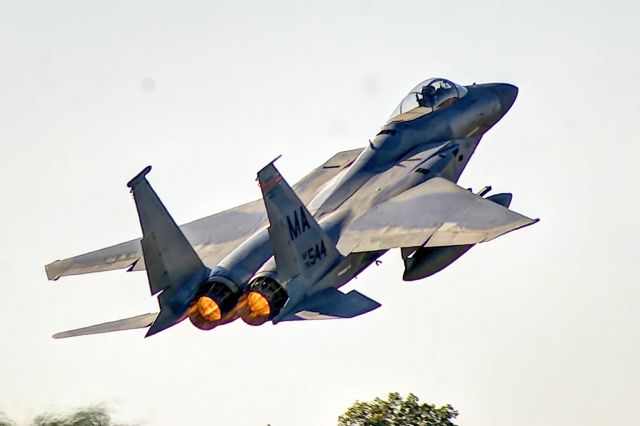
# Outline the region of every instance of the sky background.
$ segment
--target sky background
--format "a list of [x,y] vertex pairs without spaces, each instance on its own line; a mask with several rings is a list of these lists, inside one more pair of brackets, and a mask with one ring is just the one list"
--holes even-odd
[[[24,424],[38,413],[100,402],[109,403],[120,420],[163,426],[183,424],[254,425],[330,425],[355,399],[368,400],[394,391],[415,393],[424,401],[455,406],[461,425],[603,425],[636,423],[640,388],[640,274],[638,270],[638,216],[640,85],[640,6],[634,1],[484,2],[312,2],[0,1],[0,200],[2,293],[0,301],[0,410]],[[148,178],[178,222],[186,222],[260,197],[254,180],[256,171],[280,153],[279,170],[292,183],[339,151],[364,146],[411,87],[434,75],[461,83],[509,81],[521,89],[512,110],[483,139],[459,184],[515,193],[512,208],[542,222],[477,247],[445,271],[420,282],[402,283],[402,261],[395,250],[348,285],[381,302],[382,308],[354,320],[281,324],[251,328],[240,321],[205,333],[185,323],[146,340],[142,330],[56,341],[49,337],[55,332],[157,310],[144,273],[111,272],[46,281],[44,264],[139,236],[138,216],[124,183],[149,163],[155,167]]]

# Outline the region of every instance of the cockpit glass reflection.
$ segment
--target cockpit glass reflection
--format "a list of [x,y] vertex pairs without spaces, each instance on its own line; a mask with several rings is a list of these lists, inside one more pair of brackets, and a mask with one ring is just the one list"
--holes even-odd
[[447,107],[466,95],[467,89],[448,80],[439,78],[433,78],[422,82],[409,92],[396,108],[390,117],[389,121],[407,121],[418,117]]

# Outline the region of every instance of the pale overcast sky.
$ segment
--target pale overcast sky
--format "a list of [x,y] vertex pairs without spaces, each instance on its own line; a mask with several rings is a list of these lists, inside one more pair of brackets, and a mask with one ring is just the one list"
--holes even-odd
[[[184,424],[311,426],[331,425],[355,399],[367,400],[394,391],[416,393],[423,401],[451,404],[460,411],[459,424],[500,426],[636,424],[640,394],[640,275],[638,265],[640,70],[639,5],[632,1],[313,2],[0,1],[0,144],[2,297],[0,301],[0,410],[23,422],[44,410],[61,410],[96,402],[110,403],[121,420],[164,426]],[[436,75],[461,83],[509,81],[521,89],[513,109],[485,137],[459,183],[515,193],[512,208],[542,222],[479,246],[439,275],[416,283],[403,283],[401,255],[395,250],[349,285],[382,303],[382,308],[354,320],[288,323],[251,328],[240,321],[205,333],[185,323],[146,340],[140,330],[59,341],[49,338],[55,332],[156,310],[144,273],[112,272],[46,281],[43,264],[139,236],[138,216],[124,183],[149,163],[155,168],[148,177],[178,222],[184,222],[260,197],[254,180],[257,169],[280,153],[279,169],[291,183],[338,151],[364,146],[411,86]]]

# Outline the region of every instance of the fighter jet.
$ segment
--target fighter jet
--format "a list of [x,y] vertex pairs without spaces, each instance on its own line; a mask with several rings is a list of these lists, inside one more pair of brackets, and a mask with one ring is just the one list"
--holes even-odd
[[263,198],[180,226],[176,224],[146,178],[152,167],[145,168],[127,184],[133,194],[143,237],[45,265],[49,281],[65,276],[127,268],[128,272],[146,270],[151,294],[157,295],[160,311],[53,335],[59,338],[146,327],[148,337],[188,319],[198,328],[206,331],[239,319],[253,326],[297,320],[310,320],[358,317],[381,306],[378,302],[353,289],[346,293],[338,290],[389,250],[398,248],[405,264],[403,280],[425,279],[446,267],[476,245],[538,221],[509,210],[512,194],[504,193],[487,196],[490,186],[475,193],[456,184],[484,134],[504,116],[516,99],[518,89],[511,84],[497,83],[462,86],[440,77],[422,81],[405,96],[374,138],[363,148],[339,152],[291,187],[272,161],[256,173]]

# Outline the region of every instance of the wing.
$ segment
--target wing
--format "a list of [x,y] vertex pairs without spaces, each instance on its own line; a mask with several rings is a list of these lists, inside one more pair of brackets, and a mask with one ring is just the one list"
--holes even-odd
[[[213,267],[256,230],[267,225],[266,215],[262,200],[257,200],[180,226],[185,235],[206,266]],[[49,280],[56,280],[63,276],[105,271],[126,268],[130,270],[141,270],[145,268],[139,238],[95,251],[66,259],[53,262],[45,266]],[[354,161],[363,149],[356,149],[337,153],[322,165],[318,167],[293,186],[294,189],[304,203],[308,203],[326,183]]]
[[395,197],[374,207],[357,218],[346,227],[337,246],[342,253],[384,250],[394,248],[424,246],[428,247],[475,244],[491,240],[508,232],[536,223],[539,219],[531,219],[472,193],[443,178],[434,178]]

